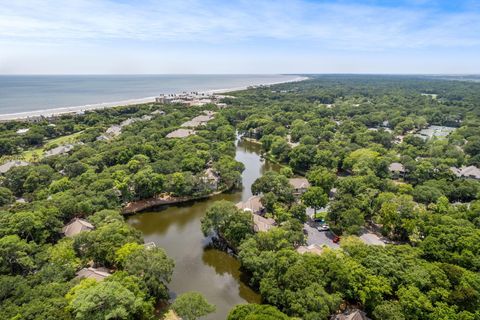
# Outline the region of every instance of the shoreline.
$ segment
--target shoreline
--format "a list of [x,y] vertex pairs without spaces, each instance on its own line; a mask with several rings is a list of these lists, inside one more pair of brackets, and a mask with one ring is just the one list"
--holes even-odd
[[[132,99],[118,101],[106,102],[76,106],[70,106],[21,112],[17,113],[0,114],[0,122],[5,122],[19,120],[27,120],[30,118],[35,118],[42,117],[46,118],[77,113],[81,113],[88,111],[125,106],[149,103],[154,103],[156,96],[142,98]],[[200,93],[212,94],[225,93],[244,90],[253,85],[245,86],[231,88],[215,89],[203,91],[200,91]],[[255,86],[268,86],[286,83],[290,83],[304,81],[309,79],[309,77],[301,76],[296,76],[296,78],[290,80],[273,82],[269,83],[254,85]]]

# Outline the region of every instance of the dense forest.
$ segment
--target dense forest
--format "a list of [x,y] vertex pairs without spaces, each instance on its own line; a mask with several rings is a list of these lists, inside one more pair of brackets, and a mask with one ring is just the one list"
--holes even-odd
[[[276,226],[265,232],[255,232],[252,215],[225,201],[216,202],[206,213],[202,223],[204,233],[222,238],[238,257],[252,287],[260,291],[264,304],[239,305],[230,312],[229,319],[324,319],[348,309],[361,309],[372,319],[443,319],[480,320],[480,183],[477,177],[459,174],[463,168],[480,168],[480,83],[426,77],[331,75],[311,77],[306,81],[254,88],[233,93],[223,101],[229,106],[218,111],[215,105],[188,107],[177,104],[147,104],[93,111],[32,122],[13,121],[0,124],[0,165],[12,161],[25,161],[0,174],[0,319],[148,319],[158,317],[154,310],[169,298],[168,286],[175,265],[163,249],[144,245],[142,235],[123,221],[122,209],[129,203],[163,195],[174,197],[196,197],[231,188],[239,183],[243,165],[234,159],[236,132],[262,145],[264,157],[283,165],[281,172],[269,172],[252,184],[252,193],[261,196],[266,216],[275,220]],[[340,240],[338,249],[324,248],[321,254],[301,254],[295,249],[305,244],[304,223],[310,219],[306,214],[306,207],[327,209],[323,218]],[[200,294],[193,292],[178,296],[170,307],[184,319],[195,319],[215,310]],[[183,138],[167,138],[167,134],[206,110],[216,110],[214,119],[195,129],[196,134]],[[67,237],[63,227],[79,218],[91,225],[90,231]],[[358,237],[365,228],[381,235],[387,242],[386,246],[364,244]],[[288,178],[305,175],[311,185],[300,198],[296,196]],[[112,139],[98,139],[112,126],[132,118],[143,119],[149,120],[133,122]],[[75,276],[84,268],[100,268],[109,274],[102,281]],[[52,155],[47,152],[67,143],[72,147],[64,152]],[[213,189],[207,173],[212,169],[219,181]]]

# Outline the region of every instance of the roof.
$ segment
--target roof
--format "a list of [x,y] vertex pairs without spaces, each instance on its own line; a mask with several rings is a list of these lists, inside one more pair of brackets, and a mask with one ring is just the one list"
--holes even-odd
[[306,178],[290,178],[289,181],[290,185],[295,189],[305,189],[311,186],[310,185],[310,184]]
[[263,204],[261,202],[261,197],[259,196],[253,196],[246,200],[247,201],[237,203],[236,206],[239,209],[246,211],[250,211],[254,213],[261,212],[264,208]]
[[102,281],[103,280],[107,277],[111,275],[108,270],[109,269],[103,268],[94,268],[90,267],[88,268],[84,268],[77,272],[76,277],[80,279],[85,278],[89,278],[94,279],[98,281]]
[[163,320],[181,320],[183,319],[179,317],[173,310],[169,310],[164,316]]
[[460,167],[462,168],[451,167],[450,170],[458,177],[464,177],[469,178],[480,179],[480,169],[474,166],[469,166],[467,167]]
[[69,145],[65,145],[59,146],[45,152],[44,156],[46,157],[51,156],[58,155],[66,153],[70,151],[74,148],[74,145],[72,144],[67,144]]
[[178,129],[174,131],[169,133],[166,137],[169,138],[184,138],[189,136],[195,134],[195,132],[194,130],[186,129]]
[[400,163],[396,162],[389,164],[389,171],[394,172],[405,172],[405,167]]
[[76,218],[73,220],[68,224],[63,227],[62,232],[66,235],[64,236],[70,237],[74,236],[84,231],[89,231],[95,228],[94,227],[93,225],[87,221],[79,218]]
[[26,133],[31,129],[27,128],[21,128],[23,129],[19,129],[15,132],[18,134],[22,134]]
[[296,250],[297,252],[301,254],[308,253],[319,255],[321,255],[323,252],[323,247],[317,244],[311,244],[313,245],[305,246],[299,246]]
[[219,180],[219,176],[218,175],[212,168],[208,168],[204,173],[205,177],[209,180],[215,180],[215,181]]
[[9,161],[0,166],[0,174],[2,174],[8,172],[11,168],[21,166],[26,166],[30,164],[29,162],[21,161],[18,160],[14,161]]
[[254,213],[252,213],[254,226],[254,230],[257,232],[265,232],[269,230],[275,226],[275,220],[270,218],[265,218],[261,216]]
[[347,314],[340,314],[336,315],[331,318],[333,320],[370,320],[363,311],[357,309]]

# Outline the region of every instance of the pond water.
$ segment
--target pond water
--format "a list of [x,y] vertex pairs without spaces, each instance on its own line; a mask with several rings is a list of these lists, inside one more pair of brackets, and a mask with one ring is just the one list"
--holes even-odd
[[219,195],[204,200],[178,205],[173,205],[160,208],[155,211],[141,213],[130,217],[128,223],[142,232],[146,243],[153,242],[159,247],[164,248],[169,256],[175,260],[175,268],[172,280],[169,286],[173,296],[189,291],[197,291],[203,294],[209,302],[216,305],[216,312],[203,319],[218,320],[225,319],[230,309],[237,304],[247,303],[257,303],[261,301],[260,295],[253,290],[247,285],[247,281],[241,271],[239,261],[225,252],[209,247],[210,240],[201,233],[201,219],[210,205],[219,200],[227,200],[235,203],[248,199],[251,195],[251,186],[256,179],[268,170],[279,170],[279,165],[261,159],[260,154],[261,150],[260,145],[239,139],[236,149],[236,159],[245,165],[245,170],[242,174],[242,189]]

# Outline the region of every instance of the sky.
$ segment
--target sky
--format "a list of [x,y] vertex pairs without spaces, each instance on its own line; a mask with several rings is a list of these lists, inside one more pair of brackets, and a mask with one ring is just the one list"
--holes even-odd
[[480,74],[480,0],[392,0],[374,1],[255,0],[249,1],[233,0],[39,0],[0,0],[0,74],[221,74],[336,73],[377,73]]

